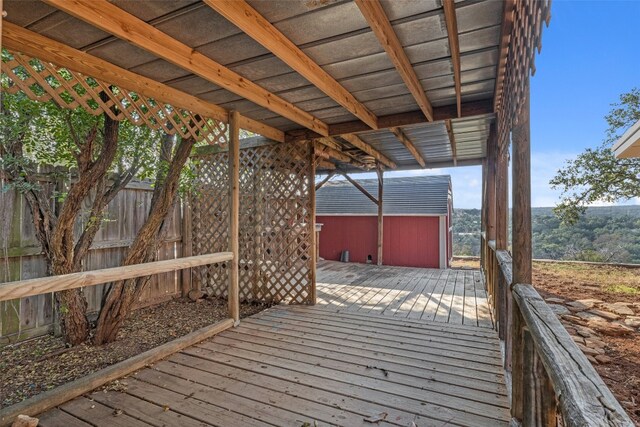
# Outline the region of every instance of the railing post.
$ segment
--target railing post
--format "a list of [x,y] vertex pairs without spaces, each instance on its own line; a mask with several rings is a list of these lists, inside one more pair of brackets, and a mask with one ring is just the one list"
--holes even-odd
[[228,302],[229,315],[233,320],[236,325],[239,321],[239,208],[239,144],[239,113],[233,110],[229,115],[229,140],[228,159],[229,189],[230,193],[229,198],[229,251],[233,253],[233,258],[230,263],[229,273]]

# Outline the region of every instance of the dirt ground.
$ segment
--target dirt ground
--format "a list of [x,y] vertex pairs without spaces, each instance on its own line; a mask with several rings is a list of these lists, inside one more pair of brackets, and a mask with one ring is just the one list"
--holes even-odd
[[[226,300],[206,299],[200,300],[196,303],[185,299],[179,299],[136,311],[126,323],[120,333],[116,342],[98,347],[84,344],[73,348],[66,348],[61,339],[48,335],[17,344],[0,348],[0,408],[14,404],[35,395],[141,353],[152,348],[228,317]],[[250,316],[268,307],[261,304],[241,304],[241,317]]]
[[[600,265],[534,262],[533,267],[534,285],[543,298],[553,297],[574,300],[593,298],[609,302],[640,302],[640,269]],[[594,365],[599,374],[625,408],[636,424],[640,426],[640,333],[636,333],[623,337],[603,336],[602,339],[606,342],[605,353],[612,359],[610,363]],[[454,267],[479,268],[479,261],[465,260],[455,260]]]

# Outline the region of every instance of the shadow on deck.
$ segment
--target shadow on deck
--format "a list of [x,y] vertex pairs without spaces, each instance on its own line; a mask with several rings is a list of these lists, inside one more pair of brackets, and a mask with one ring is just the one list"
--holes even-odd
[[76,399],[41,415],[41,426],[63,425],[67,427],[94,425],[125,426],[171,425],[190,426],[210,425],[231,426],[312,426],[317,425],[378,426],[492,426],[507,425],[510,418],[498,337],[485,321],[480,315],[474,271],[411,269],[384,267],[322,264],[318,276],[318,306],[277,306],[243,320],[240,326],[180,352],[121,381],[127,388],[121,391],[99,391]]

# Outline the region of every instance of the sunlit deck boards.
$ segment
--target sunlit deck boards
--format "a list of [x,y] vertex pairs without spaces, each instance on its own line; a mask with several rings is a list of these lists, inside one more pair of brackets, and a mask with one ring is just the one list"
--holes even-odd
[[446,270],[368,265],[364,264],[323,261],[318,264],[317,285],[318,305],[330,310],[388,315],[401,318],[417,319],[463,325],[489,327],[493,325],[483,278],[479,270],[469,270],[450,269]]
[[[149,425],[292,426],[336,425],[353,426],[438,426],[449,425],[472,426],[508,426],[509,408],[501,367],[499,343],[494,331],[483,328],[348,312],[336,313],[319,307],[278,306],[243,320],[240,326],[172,356],[123,380],[126,391],[96,392],[68,403],[41,416],[41,426],[145,426]],[[385,418],[375,425],[364,420],[369,416]]]

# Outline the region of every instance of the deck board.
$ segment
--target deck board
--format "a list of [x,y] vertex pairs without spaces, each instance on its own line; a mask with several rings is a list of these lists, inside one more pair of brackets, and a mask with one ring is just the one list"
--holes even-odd
[[492,328],[493,324],[483,278],[478,270],[460,269],[432,269],[367,265],[363,264],[322,261],[319,265],[317,277],[318,306],[335,311],[355,311],[365,313],[379,313],[395,317]]
[[[41,426],[203,426],[302,426],[306,425],[377,426],[507,426],[510,418],[507,392],[502,369],[499,340],[491,325],[490,310],[482,305],[486,297],[480,275],[473,271],[422,269],[337,264],[331,268],[319,270],[318,304],[314,306],[275,306],[241,321],[240,326],[223,332],[121,380],[125,390],[104,392],[100,390],[66,403],[41,415]],[[385,419],[373,424],[366,419],[378,416]]]

